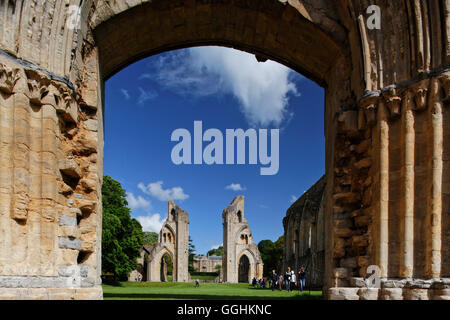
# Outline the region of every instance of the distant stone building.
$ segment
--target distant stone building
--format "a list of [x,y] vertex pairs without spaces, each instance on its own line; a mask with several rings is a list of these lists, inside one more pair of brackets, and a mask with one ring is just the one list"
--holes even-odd
[[324,215],[324,202],[325,178],[324,176],[296,201],[289,208],[283,221],[284,231],[284,251],[282,267],[285,272],[289,266],[297,273],[301,266],[306,267],[307,274],[306,283],[312,287],[321,288],[324,284],[323,280],[325,268]]
[[222,215],[223,221],[223,243],[224,253],[222,260],[223,281],[232,283],[243,282],[251,282],[253,277],[262,278],[263,272],[263,263],[257,246],[253,241],[252,234],[248,223],[244,216],[244,196],[238,196],[233,200],[229,206],[225,208]]
[[158,282],[167,280],[167,266],[163,258],[165,254],[169,255],[172,261],[173,266],[172,275],[173,282],[184,282],[189,281],[188,264],[189,217],[188,213],[176,205],[173,201],[168,201],[168,216],[163,225],[159,234],[158,243],[148,246],[141,247],[141,255],[138,261],[140,267],[136,270],[132,271],[129,278],[130,281],[135,281],[138,275],[142,275],[142,281],[149,281]]
[[219,272],[219,270],[216,266],[222,266],[222,256],[212,256],[198,255],[194,257],[193,266],[195,271],[198,272]]

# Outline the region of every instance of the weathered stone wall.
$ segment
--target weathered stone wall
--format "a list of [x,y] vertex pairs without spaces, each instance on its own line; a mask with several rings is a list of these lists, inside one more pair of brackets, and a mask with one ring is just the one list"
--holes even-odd
[[[381,29],[369,30],[366,25],[370,1],[352,0],[327,1],[307,0],[172,0],[134,1],[72,0],[68,1],[2,0],[0,4],[1,99],[0,234],[2,249],[0,253],[1,297],[49,298],[54,291],[62,298],[100,297],[101,184],[103,148],[103,81],[125,66],[145,56],[172,49],[196,45],[223,45],[243,50],[276,60],[302,73],[325,87],[326,184],[324,210],[325,236],[325,285],[327,298],[363,299],[390,298],[449,298],[449,253],[450,163],[449,124],[450,3],[445,0],[399,1],[378,1],[381,11]],[[59,290],[62,285],[43,282],[36,289],[34,283],[9,281],[15,277],[59,277],[59,265],[68,266],[88,265],[88,280],[76,282],[71,288]],[[355,286],[370,264],[379,265],[383,278],[390,279],[381,289],[362,289]],[[392,280],[401,283],[412,277],[428,281],[433,278],[434,284],[408,283],[405,288],[390,289]],[[81,4],[81,18],[77,27],[69,8]],[[90,289],[82,288],[81,283],[94,284]],[[69,220],[77,217],[77,229]],[[77,292],[90,293],[80,297]]]
[[244,196],[238,196],[231,202],[229,206],[225,208],[222,214],[223,226],[223,243],[224,253],[222,258],[223,282],[238,283],[238,270],[241,257],[245,255],[248,259],[250,264],[248,275],[249,284],[254,277],[258,279],[262,278],[263,272],[263,263],[257,245],[253,243],[253,239],[248,222],[244,216]]
[[151,245],[145,244],[141,247],[139,257],[137,258],[137,262],[138,266],[136,270],[134,270],[129,274],[128,281],[131,282],[135,282],[138,276],[140,279],[140,281],[147,281],[147,274],[148,264],[147,259],[148,261],[148,256],[157,245],[157,243]]
[[[445,187],[448,149],[444,149],[444,142],[448,134],[446,121],[448,105],[447,73],[432,73],[414,80],[398,84],[376,92],[371,92],[360,100],[360,110],[346,119],[354,123],[343,131],[353,138],[341,139],[341,143],[350,147],[351,152],[338,154],[338,163],[345,164],[340,171],[338,185],[343,191],[334,197],[340,213],[340,218],[335,226],[335,243],[333,257],[338,267],[334,271],[336,287],[363,287],[359,290],[349,289],[348,299],[370,299],[374,298],[391,299],[448,299],[449,286],[447,254],[448,238],[448,202]],[[363,278],[369,265],[375,265],[380,268],[381,290],[366,288]],[[343,296],[343,289],[331,289],[332,297]]]
[[0,236],[1,240],[0,261],[0,291],[0,297],[26,298],[29,294],[37,298],[101,298],[99,259],[101,239],[101,205],[98,186],[102,178],[97,149],[98,121],[93,110],[79,106],[75,92],[68,82],[55,80],[51,75],[3,54],[0,58],[0,135],[1,139],[0,198]]
[[317,182],[289,207],[283,220],[284,232],[284,251],[282,265],[282,269],[278,272],[286,272],[288,267],[297,273],[302,265],[304,266],[307,274],[306,280],[307,286],[322,289],[325,269],[325,250],[324,209],[325,176],[323,177]]

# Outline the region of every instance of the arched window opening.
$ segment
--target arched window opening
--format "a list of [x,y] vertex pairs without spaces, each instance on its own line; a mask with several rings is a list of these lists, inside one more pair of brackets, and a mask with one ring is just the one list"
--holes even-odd
[[237,214],[239,224],[240,223],[242,223],[242,215],[241,211],[238,211]]

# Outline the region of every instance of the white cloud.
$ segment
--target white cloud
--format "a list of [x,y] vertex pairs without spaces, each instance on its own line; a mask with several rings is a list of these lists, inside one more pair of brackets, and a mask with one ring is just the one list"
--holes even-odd
[[140,87],[138,89],[140,92],[140,94],[138,98],[138,104],[143,105],[146,101],[154,99],[157,95],[154,91],[150,90],[147,90],[147,91]]
[[298,199],[295,195],[291,195],[290,202],[293,203]]
[[185,195],[183,188],[179,187],[176,187],[165,189],[162,186],[164,181],[157,181],[159,182],[149,183],[147,186],[142,183],[138,183],[138,188],[143,192],[156,198],[161,201],[176,200],[184,200],[190,197],[186,193]]
[[124,96],[126,100],[129,100],[130,99],[130,95],[128,91],[128,90],[122,88],[121,91]]
[[259,207],[263,209],[267,209],[270,208],[266,205],[260,204]]
[[141,209],[145,209],[150,210],[151,208],[151,202],[140,196],[136,197],[135,197],[133,193],[127,193],[127,197],[126,198],[128,203],[128,207],[132,210]]
[[156,75],[143,74],[140,78],[154,78],[164,85],[178,93],[199,96],[206,96],[214,94],[231,94],[238,100],[241,110],[250,124],[264,126],[272,125],[279,126],[283,120],[289,117],[288,107],[289,93],[298,94],[297,88],[290,78],[291,70],[282,65],[270,60],[264,63],[259,63],[253,55],[240,51],[228,48],[208,46],[210,47],[196,47],[162,56],[156,68]]
[[242,191],[246,190],[246,188],[242,186],[240,185],[242,184],[236,183],[238,184],[232,183],[231,184],[226,186],[225,189],[227,190],[238,191]]
[[140,216],[136,218],[141,224],[142,225],[143,231],[150,232],[156,232],[158,233],[161,229],[163,223],[164,223],[165,219],[161,219],[161,215],[157,213],[149,216]]

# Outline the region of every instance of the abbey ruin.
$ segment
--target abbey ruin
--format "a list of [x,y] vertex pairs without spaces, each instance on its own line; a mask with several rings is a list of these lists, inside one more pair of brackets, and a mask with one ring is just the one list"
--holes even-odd
[[324,176],[317,182],[290,206],[283,221],[284,233],[284,249],[282,265],[282,270],[287,270],[289,267],[296,272],[303,266],[306,271],[307,278],[306,279],[307,286],[317,289],[321,289],[323,285],[325,266],[325,248],[324,217],[324,202],[325,178]]
[[165,254],[169,255],[173,265],[172,274],[172,281],[177,282],[189,282],[188,261],[189,225],[189,216],[187,212],[183,210],[171,200],[168,203],[168,212],[167,217],[160,230],[157,243],[150,245],[144,245],[140,251],[140,256],[138,259],[139,269],[132,272],[129,277],[129,281],[135,281],[138,275],[142,281],[149,281],[154,282],[167,281],[167,263],[163,258]]
[[185,282],[189,280],[188,265],[188,253],[189,231],[189,217],[187,212],[183,210],[172,201],[168,201],[168,215],[163,225],[159,234],[158,242],[148,255],[147,262],[147,281],[165,281],[164,274],[164,266],[163,255],[167,253],[170,255],[173,266],[173,271],[172,276],[174,282]]
[[224,253],[222,259],[223,281],[231,283],[244,282],[251,283],[253,278],[260,279],[263,274],[263,262],[260,256],[259,250],[257,246],[253,241],[252,234],[248,223],[244,216],[244,196],[238,196],[231,202],[229,206],[225,208],[222,214],[223,226],[223,243]]
[[[104,81],[126,66],[144,57],[173,49],[199,45],[221,45],[254,53],[260,60],[273,59],[301,73],[325,88],[326,182],[323,201],[324,237],[324,297],[330,299],[450,299],[450,2],[445,0],[385,1],[338,0],[334,1],[299,0],[170,0],[61,1],[3,0],[0,4],[0,196],[0,299],[101,299],[101,192],[103,165]],[[366,287],[361,281],[372,264],[379,269],[380,287]],[[368,28],[368,5],[379,5],[379,28]],[[230,270],[228,257],[224,264],[230,278],[237,282],[238,274]],[[228,247],[231,260],[240,258]]]

